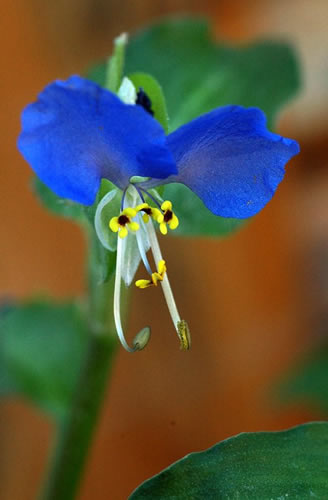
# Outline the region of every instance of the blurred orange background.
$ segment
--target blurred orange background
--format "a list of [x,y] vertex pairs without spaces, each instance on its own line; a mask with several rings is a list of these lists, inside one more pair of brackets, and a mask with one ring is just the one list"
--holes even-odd
[[[15,143],[20,128],[19,119],[21,110],[51,80],[82,72],[90,62],[109,54],[113,37],[124,31],[132,31],[162,15],[170,13],[200,13],[210,18],[215,36],[230,42],[243,43],[258,37],[285,39],[294,44],[302,61],[305,88],[285,111],[279,124],[279,132],[300,141],[302,153],[289,166],[286,178],[273,200],[247,227],[227,240],[164,239],[163,247],[171,272],[171,280],[179,307],[191,328],[193,343],[191,352],[180,352],[160,290],[152,294],[134,293],[130,321],[131,333],[146,322],[152,325],[153,336],[150,346],[134,357],[120,349],[80,493],[80,500],[124,499],[142,481],[189,452],[203,449],[229,436],[244,431],[277,430],[322,416],[302,407],[279,408],[270,398],[269,392],[275,380],[314,342],[320,323],[325,317],[328,295],[328,277],[324,283],[325,252],[318,265],[318,250],[328,247],[328,184],[326,147],[328,98],[326,52],[328,36],[324,21],[328,15],[328,4],[321,0],[311,3],[296,0],[260,1],[215,0],[187,1],[64,0],[53,2],[38,0],[13,0],[1,4],[0,44],[2,72],[1,79],[1,223],[2,229],[0,271],[1,295],[22,298],[42,292],[61,298],[84,293],[84,241],[77,227],[44,212],[29,188],[31,171],[16,150]],[[35,498],[44,469],[53,429],[52,423],[32,407],[20,400],[2,402],[0,409],[0,500],[29,500]]]

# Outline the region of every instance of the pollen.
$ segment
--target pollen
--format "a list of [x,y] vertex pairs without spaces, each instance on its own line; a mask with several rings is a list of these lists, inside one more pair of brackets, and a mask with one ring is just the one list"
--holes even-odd
[[133,208],[128,207],[122,211],[118,216],[111,219],[109,223],[109,228],[114,232],[118,232],[118,236],[123,239],[128,235],[128,229],[134,232],[139,229],[139,224],[132,220],[137,214],[137,211]]
[[134,283],[137,287],[142,289],[147,288],[151,286],[157,286],[158,282],[159,281],[163,281],[166,271],[166,264],[164,260],[158,261],[157,272],[152,273],[151,278],[152,279],[144,279],[138,280]]
[[180,349],[183,350],[189,350],[191,346],[191,340],[190,331],[187,323],[185,320],[182,320],[178,321],[177,326],[178,335],[180,342]]
[[163,235],[166,235],[168,231],[167,226],[172,230],[176,229],[178,227],[179,223],[178,217],[175,214],[172,209],[172,205],[171,201],[167,200],[162,203],[161,207],[162,213],[160,217],[157,220],[160,226],[160,230]]
[[144,223],[148,223],[149,219],[151,218],[155,220],[157,222],[159,222],[159,218],[161,219],[162,215],[161,211],[157,208],[156,207],[152,207],[146,203],[137,206],[136,209],[137,212],[143,212],[143,216],[142,216]]

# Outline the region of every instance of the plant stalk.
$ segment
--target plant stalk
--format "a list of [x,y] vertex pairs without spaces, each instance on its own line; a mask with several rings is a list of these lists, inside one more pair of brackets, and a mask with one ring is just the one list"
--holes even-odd
[[[90,332],[89,339],[84,361],[81,367],[80,375],[71,406],[64,421],[59,424],[57,435],[57,443],[50,467],[48,479],[41,497],[44,500],[72,500],[76,498],[85,467],[88,454],[104,398],[112,364],[117,345],[116,334],[113,335],[112,304],[113,288],[113,278],[105,282],[100,282],[99,276],[103,272],[101,254],[103,250],[100,246],[93,231],[90,231],[89,283],[88,298],[88,309],[87,318]],[[111,262],[107,262],[113,272],[115,264],[115,254],[111,254]]]

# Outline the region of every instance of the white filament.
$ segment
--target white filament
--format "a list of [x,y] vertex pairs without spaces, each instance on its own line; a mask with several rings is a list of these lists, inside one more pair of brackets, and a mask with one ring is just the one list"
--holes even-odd
[[[173,322],[176,330],[179,335],[178,326],[181,320],[174,298],[167,274],[166,272],[163,279],[161,284],[166,302]],[[150,244],[151,248],[156,264],[163,259],[160,248],[152,221],[150,220],[146,225]]]

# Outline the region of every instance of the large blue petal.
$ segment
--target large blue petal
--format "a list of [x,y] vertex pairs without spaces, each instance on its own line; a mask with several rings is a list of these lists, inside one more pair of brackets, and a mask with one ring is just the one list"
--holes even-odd
[[291,157],[299,152],[299,145],[294,141],[267,131],[265,115],[261,110],[254,108],[245,109],[239,106],[226,106],[203,115],[180,128],[168,136],[167,142],[177,164],[179,173],[169,178],[164,182],[181,182],[194,191],[214,214],[226,217],[247,218],[257,213],[272,197],[284,174],[284,166]]
[[141,106],[125,104],[112,93],[87,80],[74,75],[66,81],[56,81],[45,88],[40,94],[37,102],[27,106],[22,115],[22,132],[18,141],[18,148],[43,182],[60,196],[88,205],[93,203],[102,178],[106,178],[122,189],[126,187],[131,176],[139,176],[164,178],[171,174],[177,173],[176,165],[166,145],[166,138],[162,128]]

